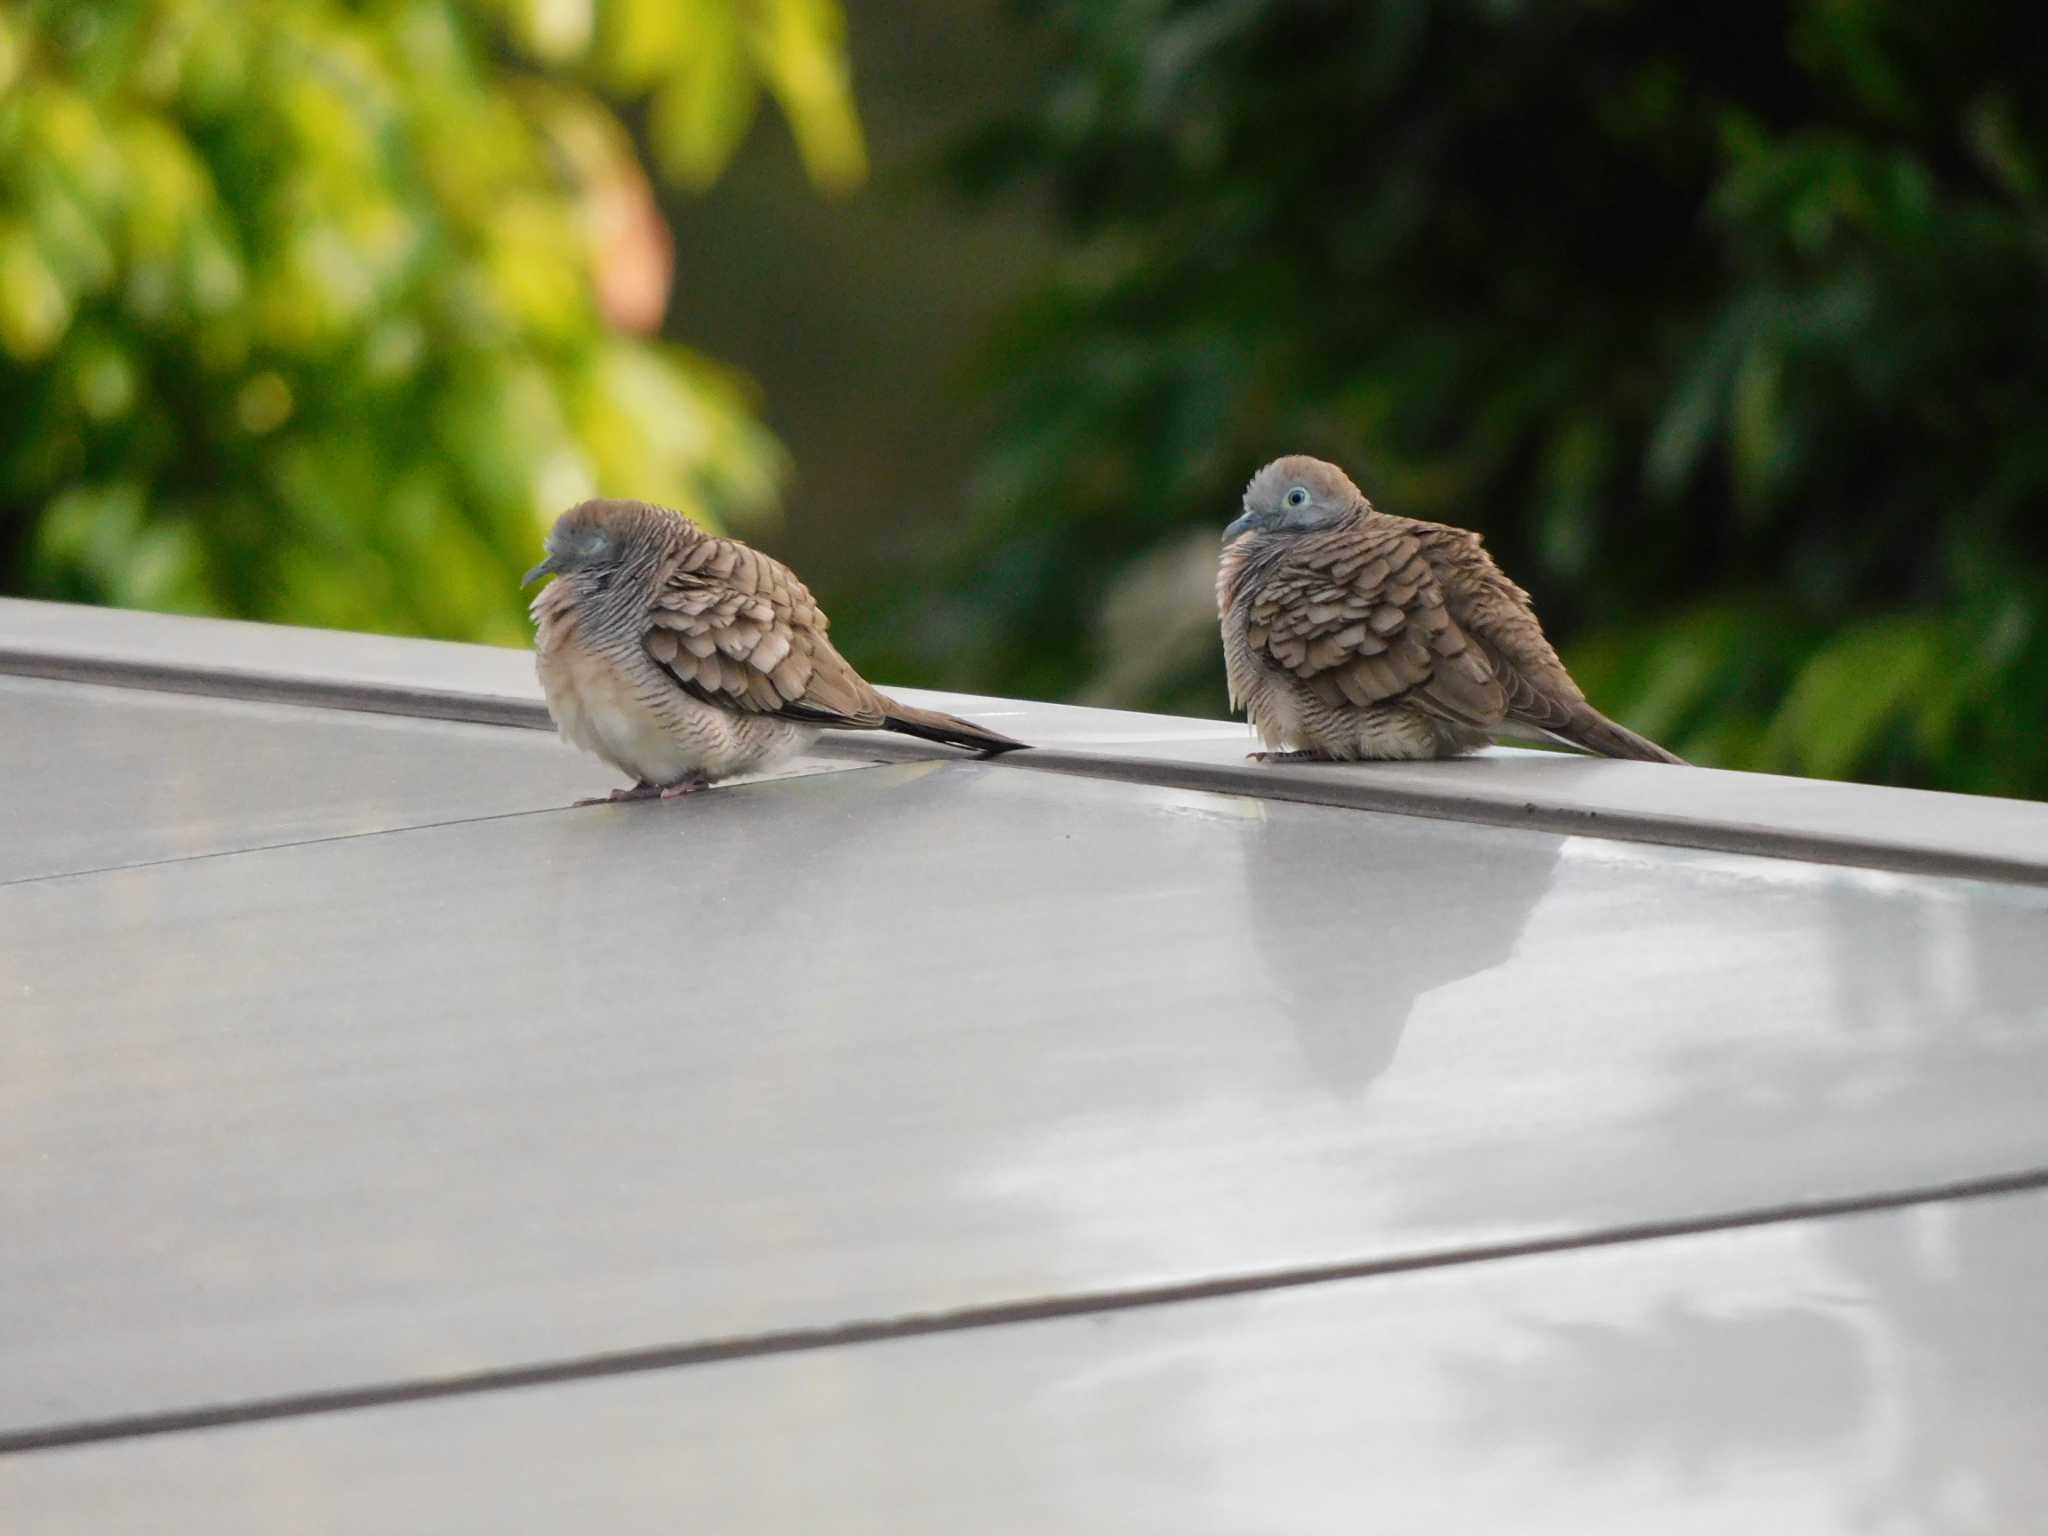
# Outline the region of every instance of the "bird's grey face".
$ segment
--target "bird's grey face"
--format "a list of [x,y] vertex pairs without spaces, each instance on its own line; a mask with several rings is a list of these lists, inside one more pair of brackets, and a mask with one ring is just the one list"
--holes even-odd
[[602,575],[618,564],[621,558],[619,541],[614,531],[602,525],[563,518],[550,532],[545,543],[547,558],[524,576],[521,586],[529,586],[545,576],[584,572]]
[[1226,544],[1249,532],[1303,533],[1329,527],[1351,515],[1360,499],[1357,491],[1339,470],[1310,458],[1281,459],[1261,470],[1246,489],[1241,515],[1225,528],[1222,541]]

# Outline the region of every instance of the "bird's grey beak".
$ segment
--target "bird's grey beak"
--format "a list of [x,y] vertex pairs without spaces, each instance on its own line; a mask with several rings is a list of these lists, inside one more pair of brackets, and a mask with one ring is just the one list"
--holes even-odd
[[552,554],[524,575],[520,585],[522,589],[529,587],[542,578],[557,573],[559,569]]
[[1227,544],[1253,527],[1254,515],[1251,511],[1247,510],[1226,527],[1222,536],[1222,543]]

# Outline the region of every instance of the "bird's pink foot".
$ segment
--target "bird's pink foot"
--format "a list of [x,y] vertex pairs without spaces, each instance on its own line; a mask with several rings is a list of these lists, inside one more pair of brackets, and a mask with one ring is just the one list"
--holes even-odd
[[1321,754],[1311,750],[1291,750],[1278,752],[1258,751],[1247,754],[1247,761],[1261,763],[1272,763],[1326,761]]
[[693,778],[659,789],[660,799],[667,800],[684,796],[709,787],[711,781],[701,778]]
[[575,805],[579,807],[654,798],[664,792],[657,786],[643,782],[628,788],[615,789],[605,796],[593,797],[578,800]]

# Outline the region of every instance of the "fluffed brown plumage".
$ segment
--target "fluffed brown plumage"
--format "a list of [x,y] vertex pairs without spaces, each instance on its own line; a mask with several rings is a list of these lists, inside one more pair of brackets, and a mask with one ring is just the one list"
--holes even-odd
[[1292,455],[1265,466],[1247,486],[1243,515],[1227,528],[1218,575],[1218,602],[1233,706],[1244,706],[1270,751],[1339,760],[1445,757],[1472,750],[1499,734],[1535,733],[1603,756],[1669,763],[1682,760],[1602,715],[1588,703],[1542,632],[1527,593],[1500,571],[1474,532],[1379,513],[1340,469],[1314,458]]
[[535,600],[537,666],[552,714],[565,737],[634,776],[637,788],[619,794],[681,793],[739,773],[760,770],[805,748],[822,728],[894,731],[990,754],[1026,745],[957,717],[900,703],[868,684],[830,643],[827,620],[809,591],[785,564],[735,539],[711,536],[680,513],[636,501],[586,501],[562,515],[547,539],[548,558],[526,578],[557,577]]

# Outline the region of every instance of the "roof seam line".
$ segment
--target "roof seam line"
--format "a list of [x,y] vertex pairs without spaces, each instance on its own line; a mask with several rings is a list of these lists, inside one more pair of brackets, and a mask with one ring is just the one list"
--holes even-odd
[[58,1424],[0,1433],[0,1456],[319,1415],[829,1349],[1311,1287],[1323,1284],[1597,1249],[2048,1190],[2048,1167],[1865,1195],[1801,1201],[1716,1215],[1622,1224],[1607,1228],[1366,1260],[1351,1260],[1153,1286],[996,1302],[945,1311],[667,1345],[473,1372],[457,1376],[332,1389],[206,1406]]
[[[58,871],[0,879],[0,890],[61,880],[78,879],[391,836],[554,814],[582,808],[576,802],[369,829],[201,852],[74,870]],[[836,770],[822,769],[722,785],[719,792],[728,793],[793,779],[816,777]]]
[[536,807],[527,809],[380,828],[193,853],[78,870],[59,871],[0,880],[0,889],[57,881],[123,873],[401,834],[548,814],[567,807]]

